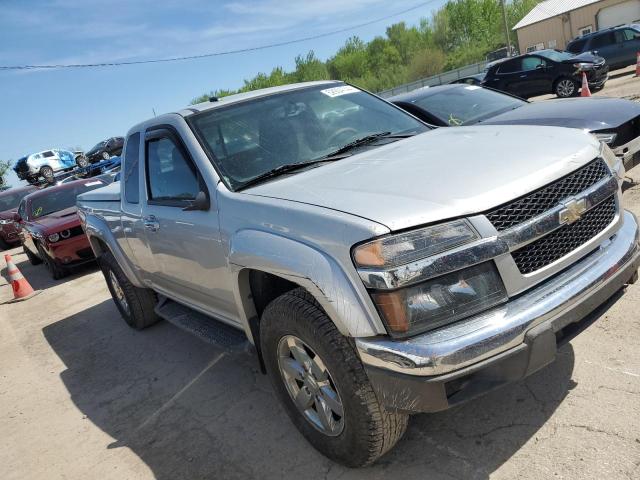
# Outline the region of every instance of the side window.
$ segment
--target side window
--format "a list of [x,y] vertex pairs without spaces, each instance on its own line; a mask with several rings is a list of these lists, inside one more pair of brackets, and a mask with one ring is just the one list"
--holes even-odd
[[195,169],[190,160],[186,158],[181,148],[169,137],[161,137],[147,141],[146,148],[146,163],[149,193],[149,200],[159,202],[177,202],[194,199],[200,190]]
[[511,60],[513,61],[507,61],[500,64],[497,73],[502,74],[506,74],[515,72],[519,71],[520,68],[519,61],[515,61]]
[[605,33],[592,38],[590,48],[594,50],[613,44],[614,42],[613,34],[610,32]]
[[128,203],[139,203],[139,159],[140,133],[134,133],[127,139],[125,152],[124,155],[124,165],[125,169],[124,176],[124,184],[125,198]]
[[578,54],[583,52],[587,41],[587,39],[580,39],[582,40],[577,40],[573,42],[567,47],[567,51],[572,52],[570,53]]
[[49,158],[54,156],[54,153],[50,151],[45,151],[47,152],[43,152],[43,157],[45,158]]
[[538,57],[523,57],[522,60],[521,71],[530,71],[534,70],[540,66],[546,65],[546,62],[542,59]]
[[623,34],[623,40],[626,41],[630,41],[636,39],[640,39],[640,32],[634,30],[629,28],[622,30]]

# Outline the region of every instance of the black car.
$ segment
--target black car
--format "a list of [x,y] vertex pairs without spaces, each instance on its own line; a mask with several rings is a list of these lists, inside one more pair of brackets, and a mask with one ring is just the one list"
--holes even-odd
[[542,50],[520,56],[492,65],[488,70],[482,85],[498,90],[504,91],[524,98],[553,93],[562,98],[576,96],[581,88],[582,72],[586,72],[589,87],[595,89],[602,88],[608,78],[609,69],[602,57],[589,53],[577,55],[557,50]]
[[103,160],[107,160],[113,156],[119,156],[122,152],[124,141],[124,137],[112,137],[103,141],[102,141],[97,144],[85,154],[86,158],[92,163]]
[[452,84],[417,90],[387,99],[429,124],[438,127],[476,125],[502,125],[507,124],[557,126],[575,128],[589,131],[612,148],[615,154],[623,159],[625,168],[630,169],[640,161],[640,104],[628,100],[600,97],[551,100],[531,103],[510,95],[484,88],[459,84]]
[[621,68],[635,64],[637,60],[637,52],[640,51],[640,30],[635,26],[619,26],[596,32],[582,36],[571,41],[567,46],[567,51],[576,54],[592,51],[597,52],[598,55],[606,59],[606,62],[610,69]]

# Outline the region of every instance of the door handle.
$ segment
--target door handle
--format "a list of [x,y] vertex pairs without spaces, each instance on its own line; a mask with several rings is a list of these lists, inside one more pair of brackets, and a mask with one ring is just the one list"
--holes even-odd
[[158,231],[160,227],[159,223],[154,215],[150,215],[143,218],[143,222],[144,228],[150,231],[154,232]]

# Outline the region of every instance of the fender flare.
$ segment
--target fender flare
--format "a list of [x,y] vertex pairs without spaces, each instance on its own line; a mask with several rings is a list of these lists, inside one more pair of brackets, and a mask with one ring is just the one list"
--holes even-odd
[[113,256],[125,275],[131,283],[137,287],[143,288],[147,288],[138,276],[130,263],[122,251],[114,235],[104,221],[98,217],[85,213],[85,219],[83,225],[96,259],[104,252],[104,248],[102,248],[101,244],[105,245]]
[[233,276],[234,293],[246,331],[250,332],[249,319],[255,315],[248,282],[248,275],[243,275],[250,270],[256,270],[282,277],[308,290],[322,307],[343,335],[354,337],[372,336],[386,333],[379,318],[374,315],[375,309],[364,289],[360,291],[355,287],[347,274],[333,258],[307,244],[268,232],[253,230],[242,230],[232,237],[230,243],[229,265]]

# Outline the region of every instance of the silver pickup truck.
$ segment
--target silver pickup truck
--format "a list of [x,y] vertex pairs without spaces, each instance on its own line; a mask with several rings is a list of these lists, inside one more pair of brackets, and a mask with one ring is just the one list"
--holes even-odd
[[581,320],[638,275],[638,225],[634,216],[622,208],[620,159],[587,132],[552,127],[490,126],[432,130],[405,112],[371,94],[340,82],[314,82],[267,89],[212,100],[135,125],[126,135],[121,182],[79,196],[80,215],[116,305],[128,324],[141,330],[164,317],[236,347],[235,335],[255,346],[258,360],[292,421],[312,445],[328,457],[349,466],[368,465],[391,448],[403,435],[410,413],[441,411],[536,371],[554,360],[558,346],[581,330]]

